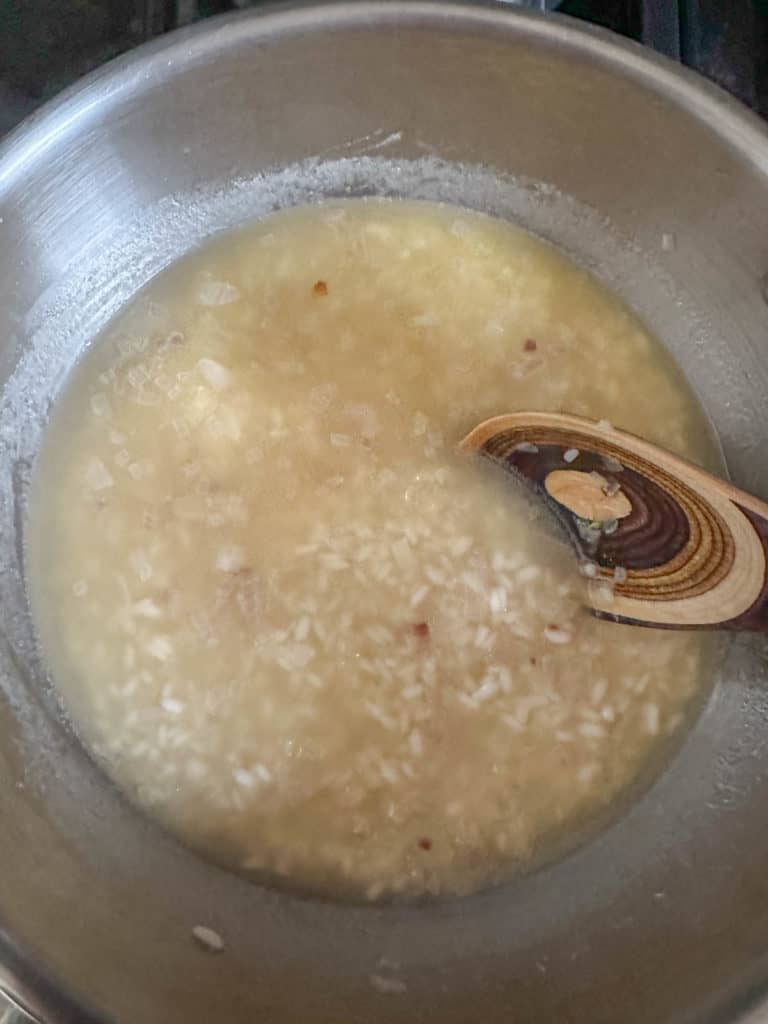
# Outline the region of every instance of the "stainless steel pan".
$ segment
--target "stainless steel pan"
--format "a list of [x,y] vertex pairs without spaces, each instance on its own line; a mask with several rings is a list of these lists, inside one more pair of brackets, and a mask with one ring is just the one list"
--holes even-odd
[[[139,815],[111,788],[62,723],[34,655],[24,597],[21,535],[25,487],[49,402],[68,367],[106,319],[163,265],[213,232],[277,206],[333,194],[382,193],[441,198],[508,216],[563,246],[617,288],[669,345],[707,405],[736,483],[768,497],[768,135],[754,116],[696,77],[635,47],[568,21],[495,7],[388,1],[286,8],[214,22],[161,40],[96,74],[24,125],[0,148],[0,599],[3,611],[0,651],[0,982],[22,1002],[50,1021],[108,1020],[128,1024],[298,1024],[465,1024],[480,1020],[518,1024],[664,1024],[734,1020],[768,985],[768,652],[763,641],[737,641],[724,658],[719,684],[703,716],[664,776],[620,821],[561,863],[473,898],[416,908],[338,906],[259,889],[196,858]],[[190,934],[199,923],[218,930],[227,946],[218,956],[203,953]]]

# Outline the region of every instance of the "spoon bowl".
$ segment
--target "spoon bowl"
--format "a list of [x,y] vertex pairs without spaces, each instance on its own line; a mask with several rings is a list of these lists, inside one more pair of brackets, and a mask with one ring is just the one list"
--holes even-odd
[[594,613],[603,618],[636,625],[682,629],[728,629],[762,631],[768,630],[768,504],[663,449],[611,425],[564,414],[523,412],[499,416],[481,423],[460,443],[460,450],[481,454],[533,488],[563,523],[588,583],[588,601]]

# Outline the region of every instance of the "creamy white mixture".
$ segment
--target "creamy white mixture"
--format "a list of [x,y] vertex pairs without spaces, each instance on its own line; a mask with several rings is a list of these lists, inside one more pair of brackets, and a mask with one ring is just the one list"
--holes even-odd
[[121,787],[189,841],[229,865],[325,892],[366,897],[467,891],[518,870],[613,803],[681,725],[704,676],[702,642],[693,635],[649,632],[598,622],[585,613],[574,560],[527,497],[493,468],[453,453],[462,435],[487,416],[522,409],[561,410],[609,420],[696,459],[707,457],[706,433],[691,395],[663,352],[626,308],[562,255],[512,227],[472,213],[425,204],[352,201],[282,213],[207,247],[157,279],[91,349],[60,400],[39,465],[28,530],[32,600],[50,670],[77,728]]

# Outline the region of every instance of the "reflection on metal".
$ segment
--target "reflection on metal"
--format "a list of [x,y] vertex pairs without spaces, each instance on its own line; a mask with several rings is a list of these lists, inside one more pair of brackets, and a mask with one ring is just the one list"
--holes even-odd
[[501,2],[512,4],[530,9],[544,11],[556,9],[559,4],[560,0],[501,0]]
[[[201,10],[200,0],[139,0],[143,38],[147,39],[175,27],[180,27],[191,23],[210,10]],[[523,8],[542,11],[556,10],[562,0],[500,0],[500,2]],[[257,6],[265,0],[229,0],[229,2],[215,7],[214,13],[218,10],[225,10],[229,8],[242,9]],[[206,8],[211,5],[201,5]]]
[[[31,1018],[22,1011],[11,1004],[7,1004],[5,1009],[0,1010],[0,1024],[34,1024]],[[6,998],[0,995],[0,999],[4,1003]]]

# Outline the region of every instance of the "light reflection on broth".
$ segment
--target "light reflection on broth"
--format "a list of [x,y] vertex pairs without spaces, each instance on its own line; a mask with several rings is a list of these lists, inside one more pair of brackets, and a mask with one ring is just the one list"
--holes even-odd
[[228,865],[325,893],[365,898],[469,891],[522,869],[612,806],[682,726],[705,677],[703,642],[695,635],[645,631],[601,623],[584,612],[574,562],[536,506],[488,467],[453,454],[456,442],[481,419],[518,409],[558,410],[606,419],[696,460],[708,460],[707,433],[691,394],[659,346],[616,298],[554,250],[509,225],[454,208],[405,202],[352,201],[285,212],[211,244],[157,279],[91,349],[60,400],[38,468],[27,534],[33,604],[50,671],[84,740],[131,796],[194,845]]

